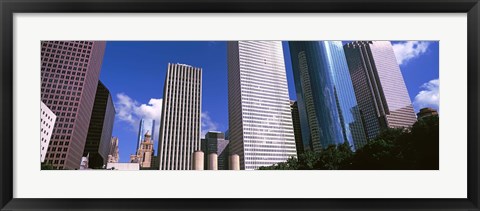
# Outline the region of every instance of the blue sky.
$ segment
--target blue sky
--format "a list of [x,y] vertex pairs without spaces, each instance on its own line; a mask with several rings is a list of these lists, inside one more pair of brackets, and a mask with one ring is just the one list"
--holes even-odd
[[[197,42],[180,42],[108,41],[106,47],[100,79],[109,89],[117,111],[114,124],[113,136],[119,137],[120,162],[128,162],[130,153],[134,155],[140,118],[152,118],[159,122],[163,95],[163,87],[168,63],[182,63],[203,68],[202,111],[202,134],[209,130],[224,131],[228,128],[228,115],[227,82],[226,43],[209,41]],[[410,97],[416,110],[421,107],[433,107],[438,109],[439,47],[438,42],[424,42],[411,41],[407,42],[392,42],[396,56],[401,68]],[[283,42],[285,60],[290,99],[296,99],[289,51],[287,42]],[[158,144],[158,130],[159,126],[157,123],[154,138],[156,143],[155,150]]]

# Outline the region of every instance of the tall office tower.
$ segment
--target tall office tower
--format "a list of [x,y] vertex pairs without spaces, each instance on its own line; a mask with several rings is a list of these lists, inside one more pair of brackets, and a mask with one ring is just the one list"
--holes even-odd
[[363,146],[366,142],[366,138],[358,109],[354,91],[343,49],[342,43],[338,41],[295,41],[289,43],[291,57],[300,115],[302,137],[305,147],[314,151],[318,151],[331,145],[336,145],[348,142],[350,146]]
[[229,140],[226,140],[225,137],[224,133],[220,132],[213,131],[209,131],[205,136],[205,139],[202,139],[202,150],[204,153],[204,158],[205,162],[204,167],[207,168],[209,160],[208,161],[209,156],[212,152],[217,154],[218,170],[228,170],[228,162],[229,150],[228,148]]
[[230,153],[240,155],[240,169],[245,170],[252,170],[263,166],[267,166],[286,161],[289,157],[296,156],[296,151],[287,83],[282,45],[280,41],[238,41],[228,43],[228,101],[229,123]]
[[201,111],[202,69],[183,64],[170,64],[169,62],[164,87],[164,91],[159,142],[159,148],[158,152],[159,160],[159,170],[192,170],[191,162],[194,151],[200,150]]
[[303,154],[304,152],[304,148],[301,130],[300,116],[299,115],[298,105],[297,101],[290,101],[291,110],[292,120],[294,132],[296,147],[297,151],[297,155]]
[[117,163],[119,160],[119,154],[118,141],[118,137],[112,137],[111,139],[109,153],[108,158],[108,162],[111,163]]
[[394,128],[409,127],[417,121],[410,98],[391,44],[389,41],[357,41],[344,45],[345,52],[358,104],[367,133],[367,137],[371,139],[376,137],[382,129],[388,128]]
[[138,135],[137,146],[136,150],[138,151],[139,148],[141,144],[144,140],[145,135],[148,130],[151,135],[151,139],[154,140],[154,138],[155,120],[149,119],[141,119],[140,122]]
[[41,142],[40,146],[41,148],[40,152],[41,162],[42,164],[44,161],[48,146],[50,142],[56,119],[56,115],[42,102],[41,103],[41,111],[40,109],[41,115]]
[[88,129],[90,122],[97,87],[105,48],[105,42],[101,41],[41,41],[41,99],[53,112],[57,117],[55,126],[45,159],[47,163],[53,165],[54,169],[79,169],[85,145]]
[[87,156],[89,153],[89,168],[96,169],[103,168],[107,163],[110,150],[111,141],[115,114],[115,108],[109,91],[102,82],[98,81],[98,85],[95,97],[95,99],[88,130],[83,156]]

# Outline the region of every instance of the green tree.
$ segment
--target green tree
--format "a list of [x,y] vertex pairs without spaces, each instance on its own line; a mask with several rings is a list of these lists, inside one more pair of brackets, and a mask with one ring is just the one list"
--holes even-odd
[[335,170],[344,169],[351,161],[353,154],[351,147],[348,142],[344,142],[343,144],[337,145],[332,145],[328,146],[325,150],[323,150],[319,153],[320,159],[320,163],[321,169],[330,170]]
[[351,146],[346,142],[340,145],[331,145],[319,152],[307,151],[296,158],[292,157],[285,162],[265,167],[261,167],[262,170],[293,170],[297,169],[304,170],[320,169],[329,170],[350,169],[373,170],[412,170],[421,169],[426,170],[435,169],[439,169],[439,120],[438,116],[430,116],[418,121],[410,128],[404,128],[388,129],[383,131],[374,139],[368,141],[363,147],[352,153]]
[[53,170],[54,169],[52,165],[50,164],[45,163],[41,163],[41,170]]

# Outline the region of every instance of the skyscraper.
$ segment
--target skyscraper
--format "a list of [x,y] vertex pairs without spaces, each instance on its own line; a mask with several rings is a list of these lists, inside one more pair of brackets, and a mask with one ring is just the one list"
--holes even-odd
[[46,155],[46,162],[52,165],[56,169],[78,169],[80,165],[92,112],[101,67],[105,48],[105,42],[99,41],[41,41],[41,101],[50,108],[57,117],[54,130],[52,136]]
[[148,130],[151,135],[152,142],[154,140],[155,128],[155,120],[149,119],[141,119],[140,122],[138,134],[137,146],[136,150],[138,151],[139,148],[141,144],[144,140],[144,136],[147,132]]
[[108,158],[108,162],[111,163],[117,163],[119,160],[119,156],[118,141],[118,137],[112,137],[111,139],[109,153]]
[[89,126],[83,156],[87,156],[89,153],[89,160],[88,164],[90,168],[96,169],[101,168],[107,164],[110,151],[111,142],[115,113],[115,108],[109,91],[102,82],[98,81],[98,85],[97,89]]
[[304,153],[304,147],[301,130],[300,116],[299,115],[298,105],[297,101],[290,101],[291,110],[292,120],[294,131],[295,140],[296,144],[297,155]]
[[170,64],[169,62],[164,87],[164,92],[161,121],[161,126],[159,139],[159,170],[188,170],[192,169],[191,162],[193,152],[200,150],[201,111],[202,69],[183,64]]
[[412,125],[416,122],[416,118],[411,101],[398,64],[390,41],[357,41],[344,45],[347,60],[353,84],[361,115],[366,128],[368,138],[373,138],[377,136],[382,129],[408,127]]
[[50,142],[56,119],[56,115],[42,102],[41,103],[41,141],[40,148],[41,146],[40,154],[42,164],[44,162],[48,146]]
[[304,141],[305,148],[318,151],[331,145],[336,145],[348,142],[350,146],[363,146],[366,142],[366,137],[360,117],[352,83],[342,44],[340,41],[294,41],[289,43],[291,57],[300,115],[302,137]]
[[203,150],[205,156],[204,157],[205,162],[204,167],[208,167],[208,160],[209,156],[212,152],[217,154],[218,164],[218,170],[228,170],[228,162],[229,150],[228,148],[229,140],[226,140],[225,137],[224,133],[220,132],[213,131],[209,131],[205,136],[205,139],[202,139],[202,152]]
[[280,41],[233,41],[228,43],[228,101],[229,123],[230,153],[240,155],[240,169],[252,170],[263,166],[267,166],[286,161],[289,157],[296,156],[296,151],[287,83],[282,45]]

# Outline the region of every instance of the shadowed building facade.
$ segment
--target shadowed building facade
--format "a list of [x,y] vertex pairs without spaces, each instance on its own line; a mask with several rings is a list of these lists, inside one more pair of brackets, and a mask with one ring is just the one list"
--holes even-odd
[[41,41],[41,99],[44,104],[48,106],[57,117],[55,125],[47,152],[45,161],[56,169],[79,169],[84,149],[89,126],[101,69],[105,47],[105,42],[101,41]]
[[202,69],[188,65],[182,64],[170,64],[169,62],[165,81],[160,131],[159,140],[159,146],[158,153],[160,170],[192,170],[192,161],[193,152],[200,150],[201,110]]
[[304,147],[314,151],[318,151],[331,145],[337,145],[347,142],[354,150],[356,146],[363,146],[366,142],[366,137],[360,117],[347,63],[345,59],[342,43],[339,41],[294,41],[289,43],[296,89],[300,123]]
[[301,130],[300,116],[299,115],[298,105],[297,101],[290,101],[292,117],[292,121],[294,130],[294,133],[296,145],[297,155],[303,154],[304,152],[304,148]]
[[112,134],[115,115],[115,108],[109,91],[102,82],[99,81],[96,93],[95,100],[92,112],[87,136],[83,156],[87,156],[89,153],[89,158],[88,167],[94,169],[102,168],[108,163],[108,156],[110,153]]
[[391,43],[388,41],[356,41],[344,45],[345,52],[354,88],[360,111],[366,130],[368,139],[374,138],[379,134],[381,130],[388,128],[399,128],[412,126],[416,121],[416,117],[405,83],[394,53]]
[[284,162],[290,157],[297,156],[290,108],[290,104],[282,44],[281,41],[232,41],[227,43],[228,83],[228,104],[230,153],[239,155],[240,161],[240,170],[253,170],[263,166],[269,166],[280,162]]
[[204,164],[205,170],[207,166],[208,168],[209,156],[212,152],[217,154],[217,158],[218,170],[228,170],[228,161],[229,151],[228,146],[229,142],[230,141],[225,139],[224,133],[220,132],[213,131],[209,131],[205,136],[205,139],[202,139],[201,148],[204,153],[205,157],[204,160]]

